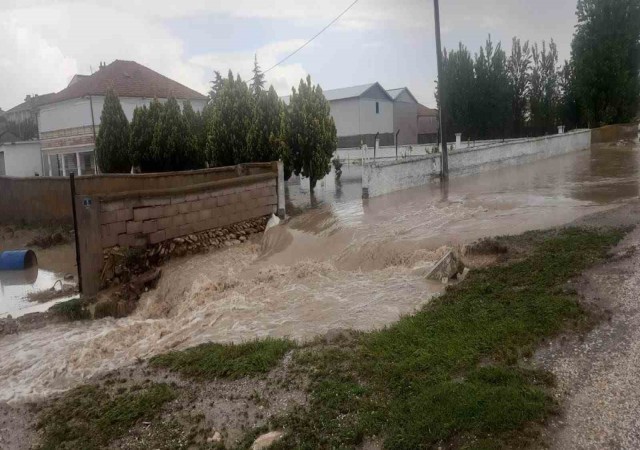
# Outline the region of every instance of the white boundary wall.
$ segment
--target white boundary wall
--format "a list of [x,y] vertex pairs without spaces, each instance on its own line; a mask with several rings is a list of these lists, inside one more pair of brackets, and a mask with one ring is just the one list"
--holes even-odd
[[[385,158],[396,158],[396,150],[395,146],[380,146],[375,152],[373,146],[367,146],[366,151],[359,147],[345,148],[338,148],[335,154],[343,163],[347,164],[354,163],[359,164],[363,159],[368,160],[374,159]],[[431,143],[428,144],[399,145],[397,152],[398,158],[421,157],[437,152],[438,143]],[[456,150],[475,149],[501,143],[519,142],[523,139],[501,139],[497,140],[467,141],[462,141],[458,149],[456,142],[449,142],[447,147]]]
[[[449,170],[451,175],[458,175],[476,173],[497,168],[520,164],[589,148],[591,144],[591,130],[577,130],[568,133],[536,138],[512,140],[473,148],[463,148],[449,152]],[[435,177],[439,176],[441,164],[441,154],[435,154],[417,158],[409,158],[390,161],[368,161],[363,165],[362,184],[364,198],[377,196],[395,191],[426,184]]]

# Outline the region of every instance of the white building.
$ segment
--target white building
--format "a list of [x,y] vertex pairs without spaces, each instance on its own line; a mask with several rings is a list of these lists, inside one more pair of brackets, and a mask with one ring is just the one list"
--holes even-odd
[[[364,143],[370,147],[374,146],[376,134],[381,146],[395,145],[395,135],[398,131],[398,145],[410,145],[417,144],[420,127],[419,110],[429,109],[420,105],[409,89],[405,87],[386,91],[378,82],[369,84],[323,91],[324,95],[330,104],[331,114],[336,125],[338,140],[338,148],[349,148],[358,147]],[[281,97],[288,104],[290,97]]]
[[330,103],[331,113],[336,125],[339,148],[360,146],[361,142],[373,147],[376,134],[380,140],[380,145],[392,145],[394,129],[393,123],[394,111],[394,105],[392,97],[385,91],[379,83],[370,84],[324,91],[324,95]]
[[398,134],[398,145],[414,145],[418,143],[418,111],[419,103],[407,87],[387,90],[387,92],[394,100],[394,112],[393,123],[394,129]]
[[0,143],[0,176],[29,177],[42,175],[43,171],[41,153],[41,146],[39,141],[24,141],[20,142],[8,142]]
[[37,111],[40,106],[48,102],[55,93],[40,95],[27,95],[22,103],[8,110],[4,115],[5,120],[13,124],[12,128],[19,138],[23,140],[29,140],[37,138]]
[[207,103],[207,97],[185,86],[133,61],[117,60],[108,65],[101,65],[99,70],[90,76],[76,75],[65,89],[53,95],[38,111],[38,126],[43,155],[44,174],[51,176],[64,176],[74,173],[79,175],[96,173],[95,156],[95,138],[98,132],[103,105],[107,90],[112,87],[118,95],[126,117],[131,121],[135,107],[149,104],[154,98],[163,101],[173,96],[181,104],[190,101],[195,111],[201,111]]

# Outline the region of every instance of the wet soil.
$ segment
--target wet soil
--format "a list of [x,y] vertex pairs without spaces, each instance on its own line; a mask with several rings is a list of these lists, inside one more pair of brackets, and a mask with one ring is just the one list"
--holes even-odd
[[[132,450],[190,448],[212,448],[217,443],[233,447],[251,430],[266,426],[270,418],[280,416],[294,407],[306,404],[308,380],[306,375],[296,373],[290,352],[280,364],[266,375],[235,380],[195,381],[168,371],[151,367],[144,361],[133,366],[112,371],[102,376],[91,379],[87,382],[104,389],[113,395],[153,383],[168,383],[177,395],[176,399],[164,406],[160,417],[152,422],[140,422],[120,438],[110,443],[107,448]],[[28,450],[39,440],[40,433],[36,426],[39,414],[57,397],[53,396],[45,401],[15,404],[0,403],[0,448],[10,450]]]

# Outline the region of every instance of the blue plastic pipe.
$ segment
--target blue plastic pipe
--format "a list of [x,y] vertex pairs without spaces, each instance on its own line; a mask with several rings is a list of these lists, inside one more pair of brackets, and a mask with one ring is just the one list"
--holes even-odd
[[37,266],[37,259],[35,253],[31,250],[15,250],[11,251],[0,252],[0,271],[22,270]]

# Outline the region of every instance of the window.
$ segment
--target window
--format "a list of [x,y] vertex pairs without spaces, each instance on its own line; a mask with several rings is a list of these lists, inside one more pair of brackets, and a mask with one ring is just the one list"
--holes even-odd
[[69,154],[64,154],[63,157],[63,162],[65,170],[65,176],[69,175],[69,174],[73,173],[76,175],[78,174],[77,167],[77,162],[76,155],[75,153],[71,153]]
[[375,107],[376,105],[376,114],[379,114],[379,102],[376,102]]
[[5,165],[4,152],[0,152],[0,176],[2,176],[6,175]]
[[90,152],[85,152],[79,153],[81,168],[81,173],[84,175],[95,174],[95,169],[94,152],[92,151]]
[[62,176],[62,167],[59,153],[54,155],[51,155],[47,158],[51,165],[50,170],[51,176]]

